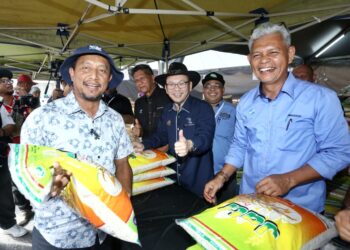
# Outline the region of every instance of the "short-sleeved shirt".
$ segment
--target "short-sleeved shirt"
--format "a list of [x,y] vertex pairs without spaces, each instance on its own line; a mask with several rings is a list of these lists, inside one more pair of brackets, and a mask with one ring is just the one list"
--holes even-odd
[[213,153],[214,169],[214,173],[220,171],[225,163],[225,157],[228,151],[233,140],[233,137],[235,125],[235,118],[236,110],[234,106],[230,103],[223,100],[214,108],[215,116],[215,123],[216,121],[215,134],[213,144]]
[[156,130],[160,116],[162,115],[164,108],[167,104],[171,103],[170,99],[166,93],[166,91],[158,86],[156,87],[150,96],[148,97],[145,95],[136,100],[135,105],[135,118],[137,118],[140,123],[142,127],[143,132],[142,139],[146,138],[152,134]]
[[14,125],[15,124],[10,113],[8,112],[4,106],[5,105],[1,105],[0,110],[2,126],[2,128],[6,126],[6,125],[10,125],[10,124]]
[[[89,117],[80,107],[76,100],[73,91],[67,97],[56,100],[35,110],[28,116],[22,128],[21,135],[22,143],[29,144],[43,145],[75,153],[82,159],[94,162],[101,166],[105,167],[109,172],[114,174],[117,170],[113,160],[125,158],[133,151],[131,143],[127,134],[125,128],[121,115],[105,105],[104,101],[100,101],[98,110],[94,118]],[[35,226],[49,243],[60,248],[78,248],[89,247],[94,245],[97,233],[99,233],[100,239],[106,237],[103,233],[97,230],[86,220],[79,216],[58,197],[50,200],[44,203],[39,207],[35,208],[35,218],[34,222]]]

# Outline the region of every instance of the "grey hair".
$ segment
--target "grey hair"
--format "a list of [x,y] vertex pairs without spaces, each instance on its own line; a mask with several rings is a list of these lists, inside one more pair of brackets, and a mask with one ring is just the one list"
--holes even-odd
[[254,41],[262,37],[263,36],[268,35],[274,33],[280,33],[282,37],[284,42],[287,46],[288,48],[291,44],[291,37],[289,32],[285,26],[280,24],[274,24],[268,22],[264,23],[263,23],[253,30],[253,32],[250,38],[248,43],[249,49],[250,52]]

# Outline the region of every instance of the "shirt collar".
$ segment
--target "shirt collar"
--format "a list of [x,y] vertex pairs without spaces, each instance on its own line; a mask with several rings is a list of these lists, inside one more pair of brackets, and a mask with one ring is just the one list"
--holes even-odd
[[222,105],[223,105],[224,100],[223,99],[214,107],[214,111],[215,111]]
[[[297,80],[292,73],[288,73],[288,76],[285,82],[282,87],[281,92],[288,94],[293,100],[294,98],[294,90],[296,86],[296,82]],[[254,99],[256,99],[258,97],[265,97],[265,96],[262,91],[262,85],[261,81],[259,85],[256,89],[256,93],[254,95]]]
[[145,96],[148,98],[152,98],[152,99],[157,97],[159,92],[160,92],[160,87],[156,84],[155,88],[152,93],[149,97]]
[[[61,99],[63,104],[61,108],[67,115],[79,112],[85,112],[80,106],[76,99],[73,91],[71,91],[67,96]],[[95,118],[98,117],[108,110],[108,106],[101,100],[100,99],[99,108],[95,116]],[[56,100],[59,101],[61,100]]]
[[[188,113],[190,113],[189,109],[190,105],[191,107],[192,97],[189,95],[185,101],[185,102],[182,106],[179,112],[184,111]],[[173,103],[172,107],[172,111],[173,109],[176,113],[176,107],[175,103]]]

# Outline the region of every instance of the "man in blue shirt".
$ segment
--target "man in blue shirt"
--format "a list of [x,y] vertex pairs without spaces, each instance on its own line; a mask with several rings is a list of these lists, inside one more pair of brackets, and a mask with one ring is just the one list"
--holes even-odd
[[280,196],[316,212],[323,212],[326,193],[325,178],[330,179],[340,170],[346,167],[350,162],[350,141],[347,124],[343,116],[342,108],[335,92],[327,88],[295,78],[292,73],[288,73],[288,64],[292,62],[296,49],[290,45],[290,35],[284,26],[265,23],[254,30],[249,42],[250,53],[248,57],[253,71],[256,76],[260,81],[260,85],[245,94],[237,107],[235,134],[228,154],[225,159],[225,164],[222,170],[216,174],[215,178],[206,185],[204,195],[207,201],[213,202],[216,194],[223,184],[239,168],[244,167],[243,177],[239,193],[260,193],[272,196]]
[[[215,72],[211,72],[205,76],[206,77],[202,80],[203,88],[203,94],[205,99],[212,107],[215,113],[215,120],[216,124],[212,152],[213,150],[214,174],[215,174],[221,170],[225,162],[225,157],[229,149],[233,138],[235,123],[236,108],[232,104],[223,100],[225,80],[221,74]],[[235,196],[237,188],[236,178],[234,174],[219,192],[218,197],[218,201],[219,203]]]

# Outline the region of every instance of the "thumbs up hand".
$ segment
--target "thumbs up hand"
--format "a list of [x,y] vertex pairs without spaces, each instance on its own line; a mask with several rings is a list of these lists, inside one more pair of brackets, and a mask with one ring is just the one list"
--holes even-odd
[[194,143],[190,140],[187,140],[184,135],[182,130],[179,131],[178,141],[174,144],[174,148],[177,155],[181,157],[183,157],[187,155],[192,148],[193,144]]

